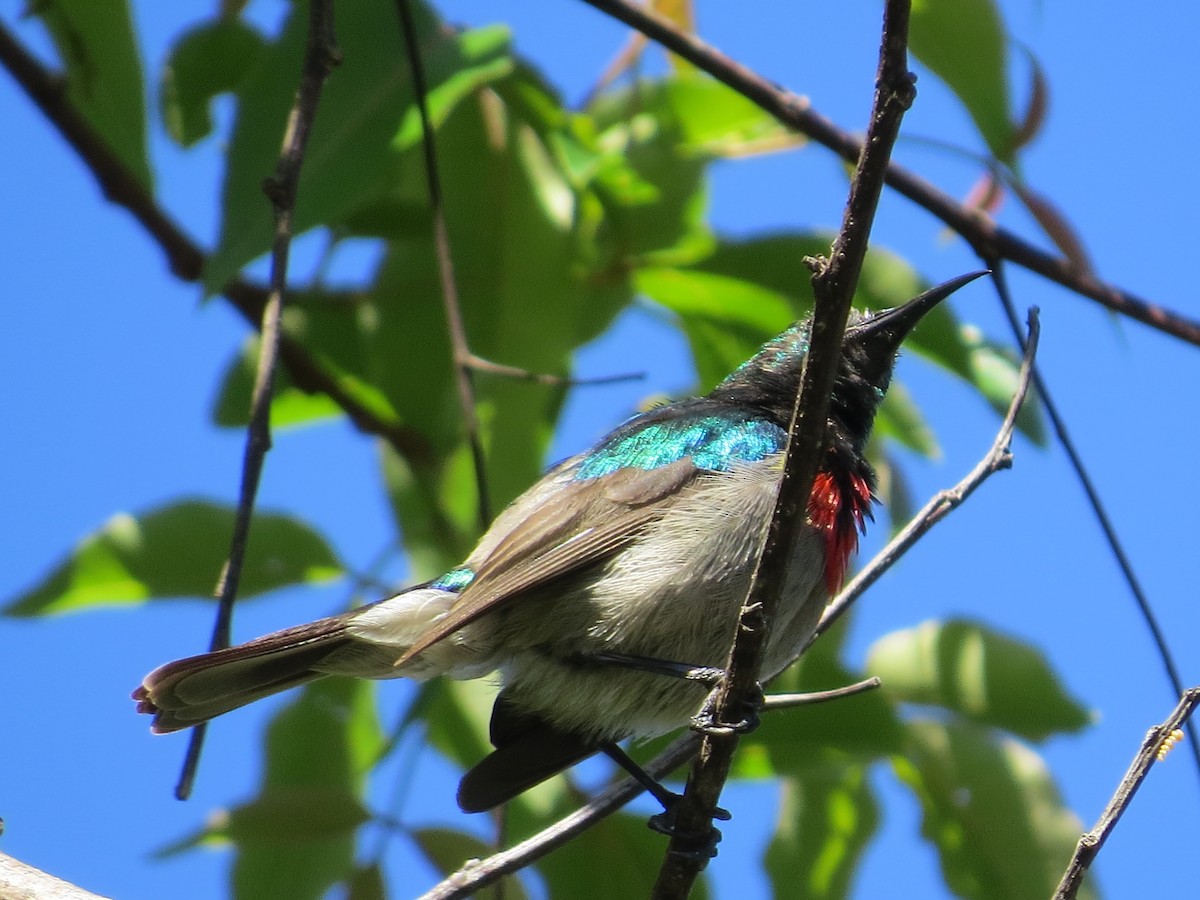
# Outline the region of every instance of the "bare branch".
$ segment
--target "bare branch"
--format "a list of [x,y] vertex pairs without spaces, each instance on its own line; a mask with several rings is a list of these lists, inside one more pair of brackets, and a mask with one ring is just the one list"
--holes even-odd
[[[823,453],[829,406],[844,332],[889,159],[903,117],[915,96],[915,81],[907,66],[909,0],[889,0],[885,7],[882,43],[869,128],[852,184],[841,229],[828,262],[818,263],[813,281],[816,298],[811,336],[792,419],[778,497],[738,625],[723,681],[712,700],[712,722],[728,721],[728,711],[745,706],[756,693],[771,620],[782,591],[791,552],[804,521],[808,501]],[[676,833],[671,840],[652,895],[659,900],[687,897],[706,860],[696,844],[696,835],[709,835],[718,799],[730,769],[739,736],[730,729],[706,734],[683,797],[674,813]]]
[[[1041,399],[1057,439],[1067,456],[1114,558],[1132,595],[1159,654],[1174,695],[1178,696],[1184,694],[1184,683],[1166,638],[1131,561],[1075,444],[1068,432],[1063,418],[1051,396],[1038,368],[1033,369],[1034,385]],[[1018,344],[1023,342],[1004,268],[998,260],[992,260],[993,282]],[[1190,719],[1186,726],[1195,770],[1200,776],[1200,731]]]
[[[271,258],[270,291],[262,316],[260,348],[244,454],[239,495],[230,550],[216,590],[219,602],[210,651],[229,646],[232,615],[246,552],[255,501],[265,457],[271,446],[270,411],[281,333],[281,320],[286,289],[293,214],[301,169],[324,81],[341,59],[333,29],[333,0],[313,0],[309,7],[309,31],[302,73],[274,174],[264,182],[264,189],[274,209],[275,227]],[[206,731],[206,722],[192,729],[184,765],[175,793],[180,800],[190,795]]]
[[[1078,270],[1070,260],[1052,256],[995,223],[992,219],[962,204],[912,172],[890,162],[885,181],[892,188],[932,214],[964,238],[983,259],[1003,259],[1013,262],[1108,308],[1192,344],[1200,347],[1200,323]],[[691,34],[684,33],[668,20],[628,0],[585,0],[588,4],[621,21],[713,76],[782,122],[854,164],[858,159],[864,143],[811,108],[809,101],[774,84]]]
[[1193,687],[1183,692],[1179,702],[1169,717],[1161,724],[1150,729],[1132,763],[1093,829],[1081,837],[1064,874],[1053,896],[1053,900],[1073,900],[1076,896],[1084,875],[1125,811],[1156,760],[1160,758],[1161,750],[1176,730],[1188,723],[1192,714],[1200,703],[1200,687]]
[[100,896],[92,893],[19,861],[8,855],[0,852],[0,896],[6,900],[106,900]]

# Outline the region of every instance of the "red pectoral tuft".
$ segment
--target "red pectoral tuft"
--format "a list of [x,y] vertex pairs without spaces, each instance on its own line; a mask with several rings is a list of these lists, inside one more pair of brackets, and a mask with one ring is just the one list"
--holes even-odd
[[843,582],[851,554],[857,550],[859,534],[865,530],[865,519],[870,516],[871,490],[867,479],[857,474],[850,473],[839,477],[823,470],[817,474],[808,506],[810,524],[824,534],[826,558],[825,577],[827,589],[831,595],[839,590]]

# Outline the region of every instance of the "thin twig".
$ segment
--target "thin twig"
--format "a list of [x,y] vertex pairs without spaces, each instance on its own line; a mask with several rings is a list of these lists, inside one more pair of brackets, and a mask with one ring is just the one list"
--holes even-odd
[[[815,305],[810,342],[791,422],[783,472],[775,507],[741,614],[723,680],[713,699],[711,720],[717,724],[728,720],[728,711],[748,703],[756,690],[772,618],[780,596],[792,550],[804,522],[807,503],[823,455],[829,404],[854,291],[866,251],[890,153],[904,115],[915,96],[915,81],[907,66],[909,0],[888,0],[884,11],[881,51],[867,136],[851,186],[843,222],[828,262],[819,263],[813,279]],[[713,814],[731,767],[739,736],[731,729],[706,734],[681,801],[675,811],[675,834],[671,840],[651,896],[659,900],[687,897],[706,860],[695,837],[711,833]]]
[[1171,715],[1161,724],[1150,729],[1130,767],[1092,830],[1082,835],[1063,876],[1053,896],[1053,900],[1074,900],[1084,875],[1125,811],[1159,755],[1164,743],[1175,730],[1190,722],[1190,717],[1200,703],[1200,687],[1194,687],[1182,692],[1180,700]]
[[[282,312],[287,284],[288,257],[292,238],[292,219],[301,169],[322,88],[328,75],[341,60],[334,33],[333,0],[312,0],[310,5],[308,37],[302,73],[274,174],[264,184],[264,190],[273,206],[275,226],[271,257],[270,294],[262,315],[260,348],[242,467],[241,484],[229,554],[221,574],[216,592],[219,602],[210,651],[229,646],[233,610],[246,553],[255,500],[266,453],[271,448],[270,411],[277,360],[279,356]],[[183,768],[175,793],[181,801],[190,795],[206,731],[205,723],[192,730]]]
[[961,505],[989,476],[1012,467],[1011,444],[1017,417],[1029,390],[1040,334],[1038,311],[1035,306],[1029,310],[1027,320],[1028,334],[1022,342],[1023,358],[1018,374],[1017,387],[1000,428],[987,454],[958,484],[935,495],[839,593],[829,604],[823,613],[816,632],[804,649],[830,628],[863,593],[873,584],[928,531]]
[[537,373],[518,367],[497,363],[469,352],[464,364],[476,372],[519,380],[527,381],[546,386],[564,386],[568,387],[605,385],[645,379],[645,372],[637,372],[585,378],[571,378],[543,373]]
[[[1192,344],[1200,347],[1200,323],[1077,270],[1069,260],[1051,255],[996,224],[990,217],[970,208],[908,170],[890,162],[887,172],[887,185],[925,209],[963,237],[983,257],[1009,260],[1108,308]],[[634,28],[734,90],[788,126],[838,154],[849,163],[856,163],[862,150],[863,142],[814,110],[808,100],[774,84],[647,8],[626,0],[585,0],[588,4]]]
[[879,688],[883,681],[876,675],[854,683],[836,688],[821,691],[770,695],[764,698],[763,711],[790,709],[798,706],[818,704],[845,698]]
[[[1035,309],[1030,311],[1029,335],[1016,389],[1007,413],[987,456],[951,490],[942,492],[921,510],[909,525],[863,569],[859,576],[837,596],[822,619],[822,630],[826,629],[848,605],[901,557],[917,539],[945,518],[947,513],[962,503],[991,475],[1008,467],[1009,450],[1016,418],[1030,385],[1032,362],[1035,356],[1040,332]],[[432,889],[425,897],[440,900],[467,896],[505,874],[512,873],[542,857],[568,839],[592,826],[640,793],[642,789],[631,779],[626,779],[593,802],[508,851],[480,862],[474,861]],[[699,737],[689,733],[675,741],[643,768],[660,779],[690,759],[699,748]],[[785,694],[783,702],[767,696],[764,708],[773,709],[777,703],[787,703]],[[608,802],[611,791],[621,791],[619,801]],[[568,821],[570,830],[564,838],[560,830]]]
[[427,189],[432,216],[434,244],[447,327],[452,350],[455,386],[474,468],[478,501],[478,522],[480,531],[486,530],[492,519],[486,464],[475,401],[470,360],[472,356],[465,330],[454,272],[437,159],[434,128],[428,110],[428,90],[416,25],[409,0],[396,0],[396,6],[401,25],[413,83],[414,95],[422,126],[422,141]]
[[[1077,448],[1067,430],[1064,420],[1050,394],[1039,369],[1036,365],[1033,370],[1033,381],[1059,443],[1063,448],[1092,509],[1093,514],[1118,565],[1154,642],[1175,696],[1181,696],[1184,691],[1184,683],[1172,654],[1165,634],[1160,625],[1138,577]],[[1022,344],[1022,335],[1016,317],[1015,310],[1004,267],[999,260],[992,260],[993,282],[1018,344]],[[1187,727],[1195,770],[1200,776],[1200,731],[1189,719]]]

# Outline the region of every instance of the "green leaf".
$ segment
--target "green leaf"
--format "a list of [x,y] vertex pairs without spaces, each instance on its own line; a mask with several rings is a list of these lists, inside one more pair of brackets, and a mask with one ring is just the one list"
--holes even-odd
[[783,779],[778,825],[766,852],[765,865],[774,887],[775,896],[806,900],[835,900],[849,896],[853,876],[868,842],[878,827],[879,809],[868,781],[866,766],[832,764],[812,768],[801,776]]
[[147,130],[141,60],[128,4],[125,0],[40,0],[30,5],[30,10],[46,24],[64,65],[67,84],[67,99],[96,130],[144,188],[153,191],[153,179],[147,152]]
[[[916,794],[923,811],[922,834],[936,846],[946,883],[957,895],[975,900],[1021,900],[1052,895],[1084,827],[1064,805],[1043,760],[1026,746],[967,722],[945,724],[922,721],[909,723],[908,751],[893,761],[895,773]],[[1094,900],[1096,893],[1086,882],[1078,896]]]
[[627,89],[602,94],[588,110],[597,133],[597,145],[606,157],[597,174],[597,183],[607,211],[605,240],[611,240],[630,263],[673,264],[694,260],[711,249],[712,241],[704,216],[706,205],[705,172],[706,162],[689,149],[679,111],[667,83],[642,81]]
[[661,86],[663,103],[672,110],[679,128],[681,145],[685,153],[715,156],[745,156],[804,144],[804,137],[786,127],[756,104],[716,80],[706,76],[689,73],[663,81]]
[[331,886],[350,877],[354,870],[355,831],[368,817],[360,801],[366,773],[383,746],[374,705],[374,684],[355,679],[326,679],[313,683],[272,721],[267,733],[265,774],[259,796],[231,813],[225,833],[238,847],[231,878],[235,896],[247,898],[282,897],[297,900],[322,898]]
[[[849,758],[866,761],[897,753],[903,742],[903,727],[895,711],[892,700],[879,689],[841,699],[776,711],[764,716],[761,728],[741,742],[747,747],[761,745],[768,751],[773,771],[803,776],[811,766],[824,766],[828,760],[844,761]],[[848,686],[865,677],[846,668],[838,659],[845,636],[849,617],[845,617],[804,652],[800,661],[771,682],[771,693],[813,692]]]
[[[241,350],[226,368],[212,412],[213,423],[222,427],[244,427],[248,422],[261,342],[255,335],[245,341]],[[329,395],[306,392],[295,386],[286,366],[280,366],[275,374],[270,420],[272,430],[305,425],[340,417],[344,412]]]
[[235,91],[256,64],[266,45],[261,34],[238,17],[224,16],[184,33],[176,42],[163,69],[160,102],[161,115],[168,134],[181,146],[190,147],[211,133],[213,125],[210,113],[211,100],[220,94]]
[[882,436],[890,437],[911,450],[926,457],[933,458],[940,456],[940,450],[936,437],[905,386],[893,381],[876,414],[875,431]]
[[[578,835],[537,863],[537,870],[545,880],[549,897],[569,897],[575,900],[645,897],[650,895],[664,853],[665,839],[649,829],[643,817],[627,813],[618,813],[602,820],[594,827]],[[700,879],[690,896],[698,900],[708,895],[707,882]]]
[[[11,602],[4,610],[7,615],[24,616],[56,614],[103,606],[136,603],[155,598],[188,596],[211,597],[228,552],[234,519],[234,507],[199,500],[184,500],[137,515],[116,514],[98,531],[88,537],[40,583]],[[342,575],[342,565],[322,537],[310,527],[287,515],[257,512],[251,525],[247,554],[239,587],[239,596],[247,598],[291,584],[326,581]]]
[[[1020,362],[1018,356],[1012,349],[988,340],[973,326],[964,325],[961,330],[963,343],[968,349],[969,380],[998,414],[1005,415],[1018,386]],[[1018,414],[1016,423],[1019,430],[1038,446],[1045,447],[1048,441],[1044,421],[1044,416],[1039,394],[1031,389],[1027,395],[1024,404]]]
[[965,106],[992,154],[1006,164],[1013,164],[1014,134],[1008,92],[1007,55],[1007,36],[1000,13],[993,0],[915,0],[911,11],[909,45],[914,55],[949,87]]
[[[297,235],[317,225],[333,223],[379,195],[401,176],[404,141],[399,148],[392,143],[414,103],[408,63],[404,57],[393,5],[385,0],[361,0],[338,12],[337,34],[344,60],[325,84],[302,170],[292,228]],[[262,180],[274,171],[287,118],[294,99],[296,73],[300,71],[307,30],[307,5],[296,3],[278,41],[267,48],[238,90],[238,111],[228,154],[220,242],[205,271],[205,288],[215,292],[244,265],[268,250],[273,232],[271,209],[261,190]],[[417,7],[417,19],[426,75],[442,115],[468,87],[502,76],[509,68],[505,36],[497,28],[461,36],[444,28],[424,6]]]
[[388,894],[382,870],[379,864],[375,863],[356,869],[349,878],[347,885],[346,900],[386,900]]
[[1031,740],[1041,740],[1054,733],[1079,731],[1092,721],[1086,709],[1067,693],[1041,653],[1026,644],[983,625],[961,620],[930,622],[886,635],[873,644],[868,654],[866,670],[881,677],[888,695],[902,701],[945,707],[979,723],[1003,728]]
[[[464,832],[443,828],[421,828],[414,831],[412,836],[424,855],[445,877],[460,869],[466,861],[472,859],[483,859],[495,853],[498,848]],[[509,877],[502,880],[504,900],[523,900],[527,895],[520,881],[515,877]]]

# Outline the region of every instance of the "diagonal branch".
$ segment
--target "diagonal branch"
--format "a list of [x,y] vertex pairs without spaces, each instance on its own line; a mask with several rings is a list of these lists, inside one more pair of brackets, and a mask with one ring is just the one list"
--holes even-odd
[[1073,900],[1076,896],[1085,874],[1148,774],[1151,766],[1165,755],[1164,748],[1169,749],[1168,740],[1175,730],[1190,722],[1192,714],[1200,703],[1200,687],[1193,687],[1183,692],[1180,700],[1167,720],[1149,730],[1129,769],[1092,830],[1081,836],[1066,870],[1051,900]]
[[[1078,270],[1070,261],[1049,254],[998,225],[990,218],[957,202],[954,198],[908,170],[890,162],[885,180],[891,188],[924,208],[969,242],[981,258],[1009,260],[1108,308],[1192,344],[1200,346],[1200,323]],[[584,0],[590,5],[632,27],[723,83],[787,125],[838,154],[849,163],[856,163],[864,143],[811,108],[809,101],[773,83],[657,14],[628,0]]]
[[[275,227],[271,256],[270,290],[260,326],[262,336],[242,466],[242,476],[230,550],[216,590],[219,602],[210,651],[229,646],[232,615],[245,557],[258,487],[267,452],[271,447],[270,412],[281,333],[281,322],[286,288],[293,215],[300,173],[324,81],[341,59],[334,33],[333,0],[313,0],[309,7],[309,29],[303,68],[274,174],[263,185],[274,210]],[[175,792],[178,799],[186,799],[190,794],[208,724],[204,722],[192,730],[182,772]]]
[[[828,261],[817,261],[813,281],[816,298],[810,341],[791,422],[781,484],[760,557],[739,620],[724,679],[714,698],[712,721],[728,722],[731,709],[744,708],[755,695],[772,618],[783,588],[791,552],[805,520],[807,504],[823,453],[828,412],[843,336],[883,184],[888,160],[904,114],[915,97],[915,81],[907,66],[909,0],[888,0],[884,12],[882,44],[867,138],[856,169],[841,228]],[[660,900],[687,897],[706,860],[697,845],[696,836],[711,834],[713,814],[730,769],[739,736],[731,729],[706,733],[684,795],[676,811],[675,830],[652,895]]]

